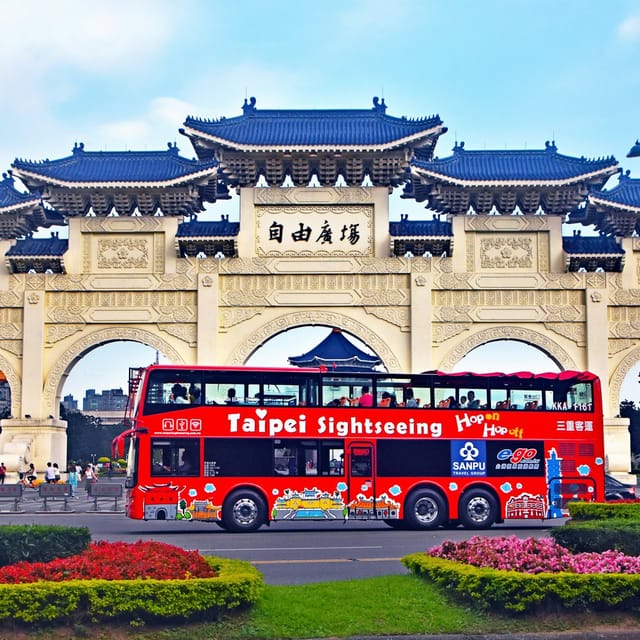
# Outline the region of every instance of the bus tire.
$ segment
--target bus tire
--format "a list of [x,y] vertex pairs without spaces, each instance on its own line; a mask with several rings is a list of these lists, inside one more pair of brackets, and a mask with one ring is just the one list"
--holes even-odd
[[249,532],[257,530],[266,520],[266,506],[264,501],[260,495],[254,491],[250,490],[240,490],[230,494],[224,502],[222,512],[222,521],[223,527],[230,531],[239,532]]
[[490,528],[497,520],[499,513],[499,506],[495,497],[489,492],[483,489],[471,489],[464,493],[460,500],[459,509],[459,520],[463,527],[467,529],[483,529]]
[[440,494],[435,491],[428,489],[423,489],[413,492],[408,498],[405,505],[405,516],[404,521],[408,528],[417,529],[433,529],[438,527],[444,523],[447,519],[447,507],[445,501]]

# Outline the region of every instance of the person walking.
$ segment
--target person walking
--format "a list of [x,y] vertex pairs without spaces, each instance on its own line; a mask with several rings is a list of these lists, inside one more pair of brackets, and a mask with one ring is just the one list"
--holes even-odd
[[90,490],[91,485],[97,482],[97,477],[95,468],[92,463],[88,463],[85,469],[84,478],[85,476],[85,485],[87,493],[87,499],[91,499]]
[[77,468],[75,463],[70,463],[68,469],[68,480],[70,488],[71,497],[77,499],[76,495],[78,483],[78,477]]
[[5,482],[6,474],[7,470],[4,462],[0,463],[0,484],[4,484]]

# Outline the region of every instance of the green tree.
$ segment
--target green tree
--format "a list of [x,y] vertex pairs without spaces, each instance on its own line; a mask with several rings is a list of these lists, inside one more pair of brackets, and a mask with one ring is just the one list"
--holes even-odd
[[67,459],[75,461],[90,461],[93,455],[97,458],[102,456],[111,457],[111,443],[114,437],[125,429],[124,424],[108,425],[103,425],[100,418],[86,415],[78,411],[67,411],[61,405],[61,418],[67,421]]

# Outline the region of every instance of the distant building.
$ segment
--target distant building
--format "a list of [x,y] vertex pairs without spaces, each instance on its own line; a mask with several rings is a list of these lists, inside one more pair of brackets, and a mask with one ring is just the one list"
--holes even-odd
[[10,415],[11,409],[11,393],[10,386],[6,380],[0,382],[0,417],[6,417]]
[[92,412],[115,411],[123,412],[126,406],[128,396],[124,394],[122,388],[117,389],[103,390],[101,394],[96,393],[95,389],[87,389],[83,401],[83,412]]
[[61,404],[62,404],[66,411],[78,411],[78,401],[74,399],[73,394],[69,394],[64,396]]

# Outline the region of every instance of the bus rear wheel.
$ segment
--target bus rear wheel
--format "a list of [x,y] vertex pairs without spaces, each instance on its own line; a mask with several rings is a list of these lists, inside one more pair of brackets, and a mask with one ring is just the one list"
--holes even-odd
[[256,492],[249,490],[243,490],[232,493],[225,501],[222,512],[222,523],[223,527],[230,531],[239,532],[248,532],[257,530],[266,521],[266,506],[262,498]]
[[463,494],[459,507],[459,520],[463,527],[467,529],[481,529],[490,528],[496,521],[498,517],[498,504],[494,496],[486,490],[480,489],[472,489]]
[[445,502],[441,495],[434,491],[428,489],[424,489],[413,492],[407,500],[405,507],[405,521],[408,527],[415,529],[433,529],[438,527],[444,523],[447,517],[447,510]]

